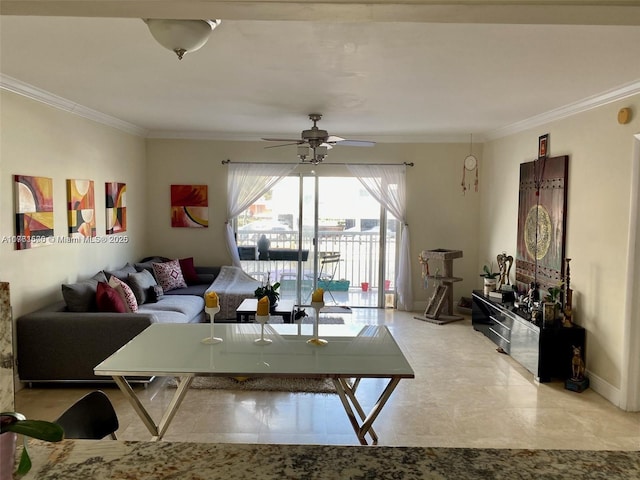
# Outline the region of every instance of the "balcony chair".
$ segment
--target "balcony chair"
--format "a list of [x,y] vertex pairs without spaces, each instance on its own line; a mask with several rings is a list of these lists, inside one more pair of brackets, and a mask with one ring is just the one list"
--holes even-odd
[[334,279],[340,260],[340,252],[325,252],[319,254],[321,267],[318,276],[318,282],[322,284],[325,292],[329,293],[330,296],[335,304],[339,303],[335,299],[331,291],[331,283]]

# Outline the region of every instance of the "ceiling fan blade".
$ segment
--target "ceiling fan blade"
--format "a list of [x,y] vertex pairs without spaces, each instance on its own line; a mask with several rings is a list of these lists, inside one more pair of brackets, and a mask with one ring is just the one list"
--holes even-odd
[[330,135],[332,136],[328,136],[326,142],[328,142],[334,144],[337,142],[340,142],[345,140],[344,138],[337,136]]
[[306,142],[299,141],[295,141],[297,142],[277,145],[268,146],[264,147],[266,149],[271,148],[275,148],[293,145],[299,145]]
[[341,140],[332,142],[328,142],[334,145],[347,146],[368,147],[375,146],[376,142],[369,141],[355,140],[343,139]]
[[305,140],[300,139],[280,138],[262,138],[262,140],[267,141],[289,142],[303,143],[305,143]]

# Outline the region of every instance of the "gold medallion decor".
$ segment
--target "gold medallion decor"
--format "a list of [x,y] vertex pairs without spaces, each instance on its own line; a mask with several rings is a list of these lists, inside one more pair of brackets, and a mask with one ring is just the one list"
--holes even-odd
[[539,260],[543,259],[548,254],[552,236],[551,231],[552,227],[549,213],[544,206],[538,205],[532,207],[527,215],[524,232],[524,239],[527,252],[531,258]]
[[518,230],[516,260],[516,284],[519,290],[527,291],[531,282],[537,282],[540,289],[558,285],[563,279],[565,251],[566,209],[566,184],[568,177],[568,156],[542,157],[534,161],[520,164],[519,204],[518,211]]

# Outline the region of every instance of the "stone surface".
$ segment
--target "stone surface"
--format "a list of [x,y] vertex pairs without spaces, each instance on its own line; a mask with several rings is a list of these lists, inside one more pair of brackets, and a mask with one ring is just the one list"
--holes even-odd
[[274,445],[166,442],[76,441],[67,440],[56,444],[34,442],[29,450],[35,466],[23,480],[32,479],[99,480],[133,478],[140,480],[180,479],[184,480],[207,479],[243,480],[253,478],[264,480],[297,479],[322,479],[341,480],[372,479],[381,480],[509,478],[524,478],[585,479],[594,478],[621,479],[640,478],[640,452],[630,452],[555,450],[512,450],[453,448],[332,446],[320,445]]

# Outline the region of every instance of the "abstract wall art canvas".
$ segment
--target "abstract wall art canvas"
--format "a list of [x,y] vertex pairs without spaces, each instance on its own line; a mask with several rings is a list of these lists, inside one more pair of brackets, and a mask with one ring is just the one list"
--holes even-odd
[[540,289],[546,291],[548,287],[559,285],[563,278],[566,236],[567,191],[568,173],[568,155],[550,158],[541,158],[533,162],[520,164],[520,178],[516,270],[516,283],[519,290],[525,291],[532,282],[538,283]]
[[208,189],[207,185],[171,185],[171,227],[201,228],[208,228]]
[[105,185],[106,224],[106,234],[114,234],[126,232],[126,183],[106,182]]
[[54,233],[53,188],[53,182],[51,178],[20,175],[14,175],[15,201],[15,230],[16,234],[15,249],[20,250],[51,244]]
[[94,182],[91,180],[83,180],[67,179],[67,188],[69,236],[73,238],[92,237],[96,237],[95,203],[94,188]]

